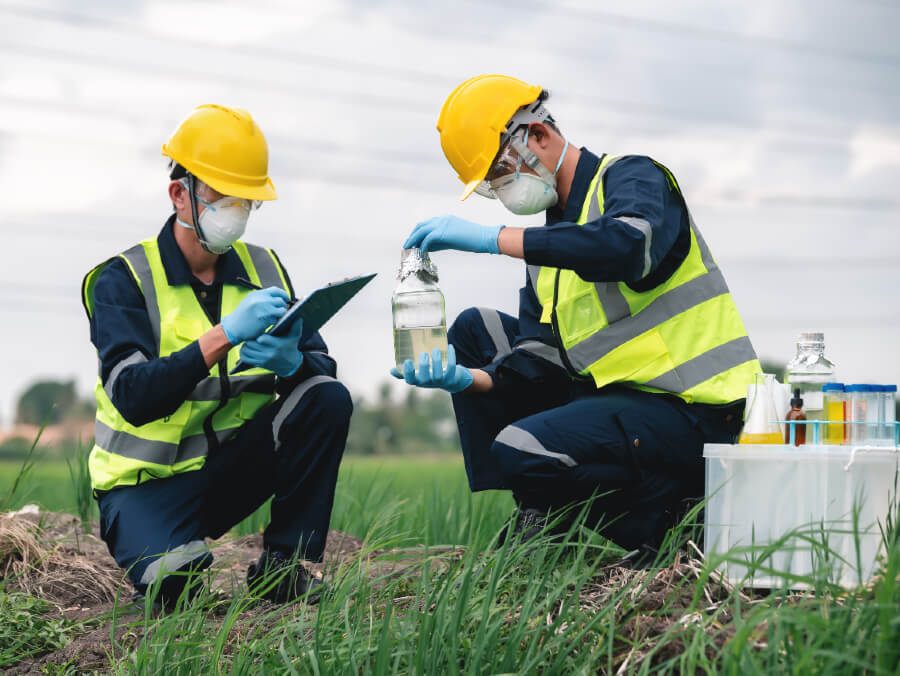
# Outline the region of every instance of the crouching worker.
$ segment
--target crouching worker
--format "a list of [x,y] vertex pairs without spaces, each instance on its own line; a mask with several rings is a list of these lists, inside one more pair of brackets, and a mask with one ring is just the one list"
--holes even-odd
[[[209,567],[213,559],[204,539],[219,537],[273,496],[270,522],[264,532],[264,552],[248,572],[249,586],[273,601],[316,600],[320,583],[297,560],[322,560],[340,461],[353,405],[345,387],[335,379],[336,365],[318,333],[300,343],[301,323],[278,338],[263,332],[285,313],[293,293],[289,277],[274,251],[240,241],[251,211],[277,195],[268,174],[268,145],[259,127],[246,111],[207,104],[192,111],[163,146],[163,154],[171,158],[168,195],[175,209],[158,234],[97,266],[85,276],[82,295],[99,361],[95,442],[90,455],[90,475],[100,511],[101,536],[140,594],[154,583],[164,606],[177,600],[191,574]],[[231,374],[239,359],[252,368]]]
[[482,307],[464,311],[449,330],[450,364],[432,363],[427,353],[394,374],[414,386],[442,388],[451,393],[471,490],[510,489],[519,504],[513,531],[523,539],[539,533],[552,511],[598,496],[589,515],[592,524],[625,549],[644,554],[658,548],[686,505],[704,493],[703,443],[732,441],[739,429],[746,385],[761,368],[722,274],[690,215],[681,190],[670,170],[648,157],[599,155],[570,145],[545,107],[546,91],[507,76],[487,75],[466,80],[447,99],[437,121],[443,152],[465,185],[463,200],[473,192],[499,200],[513,214],[545,214],[543,227],[482,226],[451,215],[420,222],[403,246],[499,254],[526,260],[526,284],[521,288],[518,318]]

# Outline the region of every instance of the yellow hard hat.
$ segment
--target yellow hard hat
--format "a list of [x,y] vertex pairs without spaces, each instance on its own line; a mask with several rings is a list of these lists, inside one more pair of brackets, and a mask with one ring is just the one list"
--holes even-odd
[[520,107],[536,101],[542,92],[541,86],[531,85],[512,77],[493,74],[486,74],[471,78],[458,86],[444,102],[437,123],[443,152],[465,186],[461,199],[466,199],[485,177],[499,149],[501,136],[509,121]]
[[166,143],[162,144],[162,154],[169,157],[199,179],[221,194],[253,200],[277,200],[277,194],[268,174],[268,146],[261,129],[246,110],[211,104],[206,104],[197,107],[180,123]]

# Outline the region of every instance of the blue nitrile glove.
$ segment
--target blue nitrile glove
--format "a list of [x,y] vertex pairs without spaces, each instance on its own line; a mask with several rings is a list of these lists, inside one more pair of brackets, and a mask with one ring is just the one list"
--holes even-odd
[[488,253],[499,254],[498,241],[499,232],[505,226],[484,226],[450,215],[446,215],[429,219],[418,224],[404,243],[403,248],[421,248],[423,252],[453,249],[477,253]]
[[291,328],[290,332],[282,336],[275,336],[264,333],[255,339],[246,341],[240,349],[240,360],[253,366],[264,368],[273,372],[280,377],[287,377],[296,373],[303,361],[303,354],[299,349],[299,340],[302,333],[302,319],[298,318]]
[[287,311],[288,294],[283,289],[276,287],[253,291],[244,298],[234,311],[223,318],[221,324],[228,340],[232,345],[236,345],[244,341],[256,338],[279,319]]
[[411,360],[406,360],[403,366],[403,375],[395,367],[389,372],[396,378],[405,380],[408,384],[425,388],[440,388],[452,394],[459,392],[469,387],[473,381],[473,376],[470,370],[456,364],[455,348],[449,344],[447,354],[447,365],[445,370],[442,365],[442,358],[440,348],[433,351],[430,365],[428,352],[422,352],[419,361],[419,368],[417,372]]

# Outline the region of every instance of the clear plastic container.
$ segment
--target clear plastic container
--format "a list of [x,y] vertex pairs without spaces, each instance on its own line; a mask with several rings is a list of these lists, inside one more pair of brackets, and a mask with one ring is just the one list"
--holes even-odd
[[822,576],[849,588],[866,583],[879,570],[878,557],[884,553],[881,529],[893,511],[895,473],[900,467],[900,454],[889,448],[854,451],[850,446],[810,446],[764,445],[748,446],[705,444],[706,497],[704,553],[708,561],[718,561],[718,566],[733,584],[767,588],[806,586],[797,577]]
[[822,392],[822,385],[835,380],[835,365],[824,356],[824,334],[820,332],[802,332],[797,340],[797,356],[786,365],[785,380],[791,391],[799,387],[808,420],[824,420],[824,400]]
[[444,297],[438,285],[437,269],[426,254],[417,249],[405,249],[401,255],[401,266],[397,277],[400,281],[392,296],[395,360],[398,369],[402,371],[404,362],[409,358],[417,366],[422,351],[431,355],[434,349],[441,349],[442,362],[446,365],[447,349],[447,338]]
[[823,389],[825,419],[831,423],[839,423],[826,425],[823,442],[830,445],[839,445],[848,442],[846,422],[847,418],[847,400],[843,383],[825,383]]

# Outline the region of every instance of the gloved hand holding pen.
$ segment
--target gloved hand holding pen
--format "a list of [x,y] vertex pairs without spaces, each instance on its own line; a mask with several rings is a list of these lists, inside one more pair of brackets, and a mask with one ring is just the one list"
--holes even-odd
[[473,374],[469,369],[456,364],[455,348],[448,344],[446,369],[442,364],[442,357],[440,349],[433,350],[430,365],[428,352],[422,352],[420,356],[418,372],[411,360],[405,360],[403,367],[402,375],[396,367],[391,369],[390,373],[396,378],[405,380],[408,384],[424,388],[438,388],[454,394],[468,388],[473,382]]
[[282,377],[287,377],[297,372],[303,362],[303,354],[299,348],[299,341],[302,334],[303,324],[302,317],[292,323],[289,333],[279,336],[275,336],[265,333],[243,344],[240,351],[240,360],[246,364],[267,369]]
[[245,341],[257,338],[270,326],[283,316],[288,307],[289,295],[282,289],[275,286],[252,292],[245,297],[233,312],[223,318],[221,324],[229,342],[233,346]]

